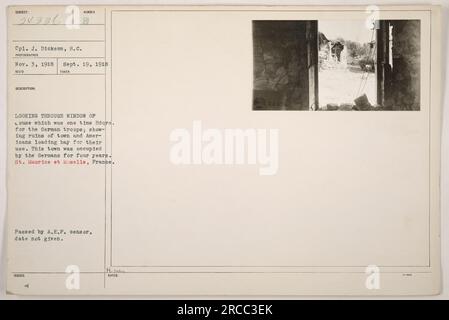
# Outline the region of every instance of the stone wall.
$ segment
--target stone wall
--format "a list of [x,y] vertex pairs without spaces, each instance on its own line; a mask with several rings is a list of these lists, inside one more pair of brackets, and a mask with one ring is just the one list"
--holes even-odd
[[391,98],[389,102],[393,110],[420,110],[420,20],[390,20],[392,27],[392,39],[393,43],[392,47],[393,61],[391,79]]
[[307,58],[306,25],[308,21],[253,21],[253,43],[254,65],[254,82],[253,109],[288,110],[309,110],[309,80]]

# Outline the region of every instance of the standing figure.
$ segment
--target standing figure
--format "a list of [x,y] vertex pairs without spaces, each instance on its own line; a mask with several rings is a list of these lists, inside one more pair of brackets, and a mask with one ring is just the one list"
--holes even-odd
[[341,60],[341,52],[343,51],[344,47],[344,46],[339,40],[332,45],[332,54],[336,56],[338,62],[342,61]]

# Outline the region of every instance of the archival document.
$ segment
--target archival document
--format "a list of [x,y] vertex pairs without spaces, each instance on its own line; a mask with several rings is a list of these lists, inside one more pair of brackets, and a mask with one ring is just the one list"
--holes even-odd
[[338,6],[13,6],[8,8],[8,56],[7,291],[19,295],[240,295],[432,295],[440,292],[440,221],[439,204],[441,85],[441,42],[440,7],[432,6]]

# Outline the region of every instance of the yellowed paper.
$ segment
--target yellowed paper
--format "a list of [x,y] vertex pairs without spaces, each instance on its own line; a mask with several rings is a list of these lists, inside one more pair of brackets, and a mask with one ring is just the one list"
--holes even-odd
[[410,295],[437,294],[440,289],[439,202],[440,134],[440,9],[433,6],[346,7],[143,6],[13,6],[8,11],[8,293],[17,294],[281,295]]

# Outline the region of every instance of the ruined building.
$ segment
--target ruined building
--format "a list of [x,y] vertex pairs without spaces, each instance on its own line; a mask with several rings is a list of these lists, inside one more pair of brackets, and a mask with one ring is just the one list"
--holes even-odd
[[[319,48],[323,43],[325,36],[318,32],[318,20],[309,21],[253,21],[254,84],[253,105],[253,110],[319,110],[318,73],[318,56]],[[420,20],[382,20],[377,22],[377,29],[375,33],[376,52],[375,71],[376,77],[377,105],[367,110],[420,110]]]

